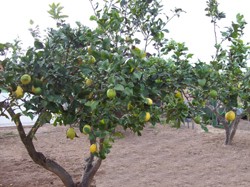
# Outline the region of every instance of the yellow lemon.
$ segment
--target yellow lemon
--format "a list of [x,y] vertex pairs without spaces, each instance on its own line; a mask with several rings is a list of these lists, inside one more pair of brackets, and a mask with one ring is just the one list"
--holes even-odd
[[31,82],[31,78],[30,75],[26,74],[24,74],[21,78],[21,80],[22,84],[26,84],[25,85],[30,83]]
[[88,62],[89,64],[93,64],[95,61],[95,57],[91,56],[88,57]]
[[71,126],[67,131],[67,138],[70,138],[72,141],[75,136],[75,132],[73,128]]
[[92,80],[91,79],[87,79],[86,84],[88,85],[92,85]]
[[175,95],[176,99],[177,98],[181,97],[181,93],[179,92],[178,91]]
[[88,54],[91,54],[92,50],[91,51],[91,46],[89,46],[88,49]]
[[147,98],[149,105],[152,105],[153,103],[152,99],[148,98]]
[[86,128],[90,130],[88,131],[91,132],[91,127],[89,125],[85,125],[83,128],[83,132],[85,135],[88,134],[84,129]]
[[49,79],[45,79],[45,81],[43,76],[40,80],[44,83],[42,84],[47,84],[48,80]]
[[230,112],[227,112],[225,116],[226,120],[231,121],[233,121],[235,118],[235,113],[232,111],[228,111]]
[[35,88],[36,87],[32,86],[32,92],[35,93]]
[[17,88],[15,92],[12,92],[12,95],[16,98],[18,98],[22,96],[23,94],[23,89],[19,86],[17,86]]
[[82,58],[78,58],[78,65],[82,64],[83,60]]
[[90,152],[92,153],[97,151],[97,147],[96,144],[92,144],[90,147]]
[[146,116],[145,121],[148,121],[150,118],[150,113],[148,112],[146,112]]

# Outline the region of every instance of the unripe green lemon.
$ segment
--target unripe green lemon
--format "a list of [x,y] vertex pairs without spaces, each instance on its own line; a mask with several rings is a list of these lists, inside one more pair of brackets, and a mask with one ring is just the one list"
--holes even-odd
[[41,95],[42,93],[42,89],[39,87],[35,88],[35,92],[34,90],[35,95]]
[[111,99],[115,97],[116,97],[116,91],[112,89],[108,89],[107,92],[107,97]]
[[194,119],[195,123],[199,124],[201,120],[200,117],[195,117]]
[[214,90],[213,89],[210,93],[210,97],[214,98],[214,100],[217,96],[217,92]]
[[75,136],[75,132],[73,128],[71,126],[67,131],[67,138],[70,138],[72,141]]

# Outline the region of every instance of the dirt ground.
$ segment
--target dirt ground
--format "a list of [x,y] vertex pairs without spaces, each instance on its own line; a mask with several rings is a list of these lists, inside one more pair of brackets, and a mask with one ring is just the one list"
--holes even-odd
[[[95,177],[96,187],[132,187],[136,186],[141,187],[186,187],[190,186],[194,187],[219,187],[225,186],[229,187],[242,186],[246,187],[250,186],[250,140],[249,142],[250,132],[245,130],[238,130],[231,146],[224,146],[225,137],[225,133],[223,129],[215,128],[208,126],[211,133],[205,133],[196,126],[193,129],[183,126],[179,129],[171,128],[170,125],[157,125],[154,129],[148,124],[146,128],[142,131],[142,136],[138,137],[129,131],[122,131],[124,138],[116,138],[110,153],[103,162]],[[19,137],[15,127],[5,127],[0,129],[0,186],[29,187],[60,187],[64,186],[58,177],[34,163],[28,155]],[[85,135],[80,133],[76,127],[76,131],[79,138],[75,138],[74,140],[66,139],[66,131],[68,127],[61,126],[55,127],[51,125],[44,125],[38,132],[36,136],[38,140],[34,142],[37,151],[43,152],[48,157],[52,158],[66,169],[71,175],[75,181],[79,181],[85,164],[85,160],[89,155],[89,143]],[[247,121],[242,121],[240,127],[249,125]],[[29,128],[25,127],[27,133]]]

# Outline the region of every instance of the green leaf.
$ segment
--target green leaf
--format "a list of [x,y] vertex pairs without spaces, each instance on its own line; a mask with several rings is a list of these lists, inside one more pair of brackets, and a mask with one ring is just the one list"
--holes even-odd
[[94,131],[94,135],[95,137],[99,137],[101,135],[101,131],[99,129],[98,131]]
[[91,21],[95,20],[96,22],[97,20],[97,19],[93,14],[90,18]]
[[117,136],[121,138],[123,138],[122,134],[116,131],[115,134],[115,136]]
[[90,106],[92,110],[92,111],[96,109],[96,108],[99,103],[99,101],[93,101],[95,102],[87,101],[89,102],[85,103],[85,106]]
[[41,101],[40,107],[42,108],[46,106],[47,106],[47,101],[43,101],[45,100]]
[[143,112],[140,112],[139,116],[139,120],[140,122],[144,122],[146,117],[146,112],[142,111]]
[[122,84],[118,84],[116,85],[115,85],[114,89],[117,90],[123,91],[124,90],[124,86],[120,85]]
[[109,38],[105,38],[103,42],[103,49],[105,50],[109,50],[110,49],[110,45],[111,39]]
[[78,94],[81,90],[80,85],[77,83],[76,82],[74,89],[75,94]]
[[30,24],[33,25],[34,23],[34,22],[31,18],[30,20]]
[[110,132],[105,131],[103,133],[102,131],[99,138],[101,139],[106,137],[109,133]]
[[82,71],[84,75],[86,75],[90,73],[91,72],[93,71],[89,68],[84,68]]
[[35,49],[43,49],[44,47],[42,43],[37,40],[34,42],[34,46],[37,48]]
[[102,60],[110,59],[109,58],[109,53],[107,51],[103,50],[101,52],[101,56]]
[[195,54],[189,54],[188,53],[187,58],[193,58],[191,57]]
[[139,71],[134,71],[133,75],[139,80],[141,79],[142,73]]
[[201,128],[206,132],[209,132],[208,128],[206,126],[202,125],[201,124]]
[[15,114],[13,117],[12,115],[12,120],[15,120],[19,119],[20,115],[21,117],[21,113],[19,113]]
[[129,96],[133,95],[133,90],[127,87],[123,90],[123,94],[124,93]]
[[96,137],[92,134],[89,134],[88,140],[96,139],[94,138]]
[[107,70],[109,64],[109,60],[108,59],[104,61],[99,63],[98,66],[99,64],[99,70]]

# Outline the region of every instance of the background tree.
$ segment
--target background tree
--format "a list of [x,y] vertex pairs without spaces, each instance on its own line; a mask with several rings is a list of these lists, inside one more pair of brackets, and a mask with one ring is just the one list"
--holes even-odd
[[[221,42],[219,44],[218,42],[216,29],[218,20],[225,18],[225,14],[223,12],[219,12],[217,1],[213,0],[207,2],[206,15],[212,18],[210,22],[214,24],[215,44],[216,51],[210,63],[199,61],[192,66],[190,64],[187,59],[193,55],[191,54],[187,55],[183,52],[187,50],[183,44],[173,42],[174,55],[172,56],[173,66],[177,70],[169,81],[171,81],[174,89],[178,90],[181,94],[181,96],[187,99],[189,117],[192,117],[197,123],[201,123],[202,128],[207,131],[205,125],[210,123],[209,117],[202,111],[202,107],[205,107],[212,111],[214,114],[224,126],[226,134],[226,139],[225,144],[230,145],[236,132],[240,120],[243,116],[248,115],[250,111],[249,104],[249,83],[249,69],[247,65],[247,61],[249,58],[249,43],[245,44],[241,38],[244,34],[243,30],[246,24],[241,14],[237,14],[236,19],[236,23],[232,22],[232,25],[225,31],[221,32],[222,36]],[[168,117],[172,115],[178,106],[174,105],[171,98],[168,98],[168,103],[167,107],[168,113]],[[221,107],[225,108],[227,112],[234,111],[227,114],[226,119],[217,112]],[[227,47],[222,47],[225,42],[230,45]],[[216,106],[212,105],[211,100],[215,100]],[[242,112],[237,109],[241,106]],[[178,73],[183,75],[178,76]],[[179,82],[177,85],[175,81]],[[233,115],[237,117],[234,119]]]

